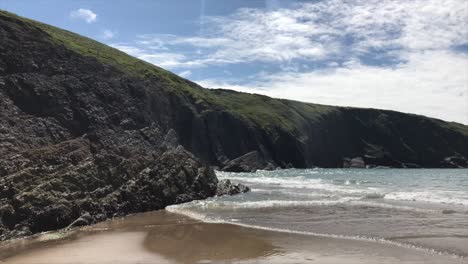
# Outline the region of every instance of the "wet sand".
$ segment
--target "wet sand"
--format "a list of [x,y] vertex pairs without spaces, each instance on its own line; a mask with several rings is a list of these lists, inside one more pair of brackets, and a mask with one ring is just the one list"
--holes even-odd
[[392,245],[373,242],[317,237],[260,230],[225,224],[213,224],[200,222],[182,215],[171,213],[165,210],[135,215],[65,232],[52,232],[35,236],[31,238],[11,241],[0,244],[0,264],[59,264],[116,263],[129,264],[139,263],[143,264],[150,263],[160,264],[171,263],[336,263],[468,263],[467,260]]

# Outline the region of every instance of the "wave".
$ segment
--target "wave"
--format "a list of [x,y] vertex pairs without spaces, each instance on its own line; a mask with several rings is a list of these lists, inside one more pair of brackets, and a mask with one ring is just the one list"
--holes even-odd
[[[401,205],[395,205],[361,200],[355,198],[346,197],[336,200],[274,200],[252,201],[231,201],[209,200],[202,200],[171,206],[169,208],[175,208],[173,207],[190,209],[192,208],[204,210],[221,210],[252,209],[275,208],[307,207],[312,206],[331,206],[340,205],[341,211],[344,208],[348,208],[352,210],[357,207],[367,207],[396,210],[401,211],[407,211],[425,213],[436,213],[447,214],[445,210],[425,209]],[[455,211],[451,212],[449,213],[457,213]]]
[[[381,199],[410,202],[417,201],[438,204],[448,204],[468,206],[468,193],[461,191],[432,190],[428,191],[395,191],[395,187],[383,186],[368,186],[367,184],[372,181],[350,179],[332,179],[328,180],[320,178],[311,178],[306,176],[311,174],[300,173],[294,171],[294,176],[285,173],[278,175],[271,172],[259,172],[252,174],[217,172],[219,179],[230,179],[233,181],[242,182],[250,186],[254,189],[277,191],[289,196],[317,196],[324,194],[330,197],[341,197],[345,196],[358,197],[365,199]],[[304,194],[307,190],[308,193]]]
[[380,199],[385,197],[385,194],[379,193],[367,193],[369,194],[365,194],[365,198],[370,199]]
[[181,214],[199,221],[207,223],[224,224],[229,224],[261,230],[292,234],[307,235],[317,237],[340,239],[359,241],[371,242],[384,244],[407,248],[416,250],[436,255],[450,256],[459,259],[465,259],[463,256],[447,251],[424,247],[413,244],[400,242],[378,237],[360,236],[345,235],[326,233],[321,233],[306,231],[300,231],[280,228],[276,228],[242,223],[235,220],[229,221],[219,218],[209,217],[203,214],[192,211],[178,205],[166,207],[167,212]]
[[442,204],[446,204],[461,205],[468,206],[468,195],[462,192],[446,191],[438,191],[432,190],[434,191],[426,191],[398,192],[394,192],[386,194],[385,198],[390,200],[407,201],[414,201],[434,203]]
[[[402,216],[394,220],[415,218],[447,220],[447,227],[457,229],[466,222],[461,219],[468,213],[468,193],[464,187],[466,182],[447,183],[439,172],[432,174],[422,171],[411,172],[395,170],[390,171],[298,170],[289,170],[271,172],[263,171],[255,173],[232,173],[218,172],[218,178],[223,179],[229,179],[249,185],[252,189],[251,193],[234,197],[221,197],[169,207],[169,211],[180,213],[205,222],[234,224],[242,226],[267,230],[327,237],[362,240],[378,242],[413,248],[419,247],[407,243],[413,243],[380,238],[381,232],[377,231],[368,235],[378,237],[369,237],[296,231],[304,228],[284,225],[272,229],[267,222],[259,222],[254,225],[246,224],[243,219],[247,216],[254,217],[258,214],[280,211],[285,214],[291,211],[301,213],[297,215],[301,220],[304,214],[313,214],[313,219],[321,219],[320,214],[323,210],[325,218],[331,214],[344,221],[353,220],[359,220],[361,213],[363,217],[378,215],[391,215]],[[452,253],[424,247],[419,249],[437,254],[452,255]],[[393,234],[404,234],[396,223],[395,232],[389,231]],[[236,210],[243,215],[236,219],[230,219],[231,215],[235,215]],[[341,232],[333,229],[328,229],[332,232]],[[380,228],[387,229],[383,224]],[[293,213],[291,217],[297,216]],[[437,232],[446,232],[442,230]]]
[[247,183],[255,184],[270,185],[277,185],[286,188],[307,188],[320,187],[322,183],[322,179],[309,179],[303,176],[285,177],[268,177],[264,176],[248,177],[229,175],[222,174],[217,176],[220,179],[229,179],[233,181],[239,181]]
[[[303,176],[285,177],[272,177],[258,176],[254,177],[238,176],[224,173],[218,176],[219,179],[230,179],[231,181],[244,183],[248,185],[253,185],[253,189],[266,189],[260,187],[256,188],[256,185],[264,186],[268,186],[269,190],[275,187],[285,189],[304,189],[320,191],[331,193],[337,193],[361,195],[373,194],[381,191],[380,188],[370,187],[356,188],[351,184],[347,184],[346,181],[341,185],[334,184],[322,179],[311,179]],[[346,180],[352,182],[357,182],[354,180]],[[361,184],[354,184],[355,186],[359,186]]]

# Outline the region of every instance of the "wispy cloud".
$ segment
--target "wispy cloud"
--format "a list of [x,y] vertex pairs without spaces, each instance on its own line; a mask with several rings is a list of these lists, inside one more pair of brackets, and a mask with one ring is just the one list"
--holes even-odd
[[174,66],[178,66],[185,63],[186,58],[184,55],[176,53],[166,53],[162,52],[156,53],[149,53],[145,50],[140,48],[123,44],[111,44],[111,46],[120,50],[128,54],[159,66],[169,68],[173,68]]
[[188,70],[184,71],[183,71],[178,74],[180,76],[186,78],[192,75],[192,71]]
[[[466,49],[468,42],[468,4],[463,0],[329,0],[325,1],[302,2],[290,8],[270,9],[243,8],[226,17],[204,17],[204,34],[199,36],[184,36],[149,34],[138,36],[134,43],[128,43],[123,50],[142,59],[181,72],[203,67],[217,67],[246,64],[255,65],[258,70],[251,79],[244,76],[230,76],[230,81],[203,79],[197,81],[205,86],[223,87],[266,94],[273,96],[320,103],[391,109],[428,115],[468,124],[468,57]],[[275,70],[264,70],[264,65],[275,66]]]
[[139,57],[140,58],[144,60],[154,64],[159,65],[162,67],[173,68],[173,67],[181,65],[181,63],[185,60],[185,56],[181,54],[173,53],[159,53],[155,54],[145,54]]
[[112,30],[106,29],[102,31],[102,33],[101,37],[106,40],[109,40],[115,38],[118,33],[119,32]]
[[146,54],[143,50],[137,47],[123,44],[112,44],[109,46],[111,46],[124,52],[135,57],[139,57]]
[[293,60],[319,61],[336,60],[347,60],[351,57],[360,57],[365,56],[392,59],[397,63],[405,59],[407,51],[420,50],[446,49],[468,42],[468,6],[461,0],[429,0],[395,1],[359,0],[354,1],[332,0],[301,4],[292,9],[265,10],[261,9],[240,9],[228,17],[205,17],[205,36],[183,36],[148,34],[140,36],[135,44],[149,53],[155,53],[155,50],[181,48],[186,51],[192,49],[190,54],[185,54],[189,63],[184,63],[173,67],[201,67],[207,65],[258,62],[266,62],[287,63]]
[[93,23],[97,21],[97,17],[98,15],[91,10],[87,9],[79,8],[81,9],[74,10],[70,12],[70,17],[74,19],[81,19],[85,21],[87,22],[85,23]]

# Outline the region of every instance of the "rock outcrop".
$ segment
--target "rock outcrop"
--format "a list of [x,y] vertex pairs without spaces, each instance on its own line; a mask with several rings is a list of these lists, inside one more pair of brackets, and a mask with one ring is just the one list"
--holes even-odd
[[356,158],[348,159],[350,158],[345,158],[343,161],[343,168],[366,168],[366,164],[363,158],[361,157],[354,157]]
[[250,192],[250,188],[241,183],[233,184],[230,180],[226,179],[228,180],[223,180],[218,182],[217,191],[216,195],[218,196],[229,195],[233,195]]
[[[44,149],[38,151],[49,152],[42,158],[39,153],[24,152],[2,164],[21,164],[16,171],[10,167],[11,173],[0,179],[0,196],[1,200],[0,214],[3,231],[0,235],[2,239],[70,226],[89,224],[109,218],[134,213],[160,209],[168,205],[206,198],[215,195],[217,190],[217,180],[213,171],[199,162],[194,156],[181,147],[153,153],[155,157],[149,156],[125,157],[114,153],[110,150],[94,153],[85,145],[82,150],[73,148],[67,151],[62,147],[58,147],[54,150]],[[57,157],[63,158],[60,162],[55,161]],[[83,140],[82,144],[90,144]]]

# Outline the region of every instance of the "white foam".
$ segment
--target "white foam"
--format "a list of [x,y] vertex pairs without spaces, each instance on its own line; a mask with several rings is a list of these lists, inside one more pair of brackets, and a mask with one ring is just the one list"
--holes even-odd
[[[468,192],[463,189],[463,184],[455,186],[449,185],[438,189],[439,183],[431,182],[431,178],[411,178],[407,181],[401,177],[400,171],[394,171],[388,175],[382,171],[375,174],[369,174],[370,170],[363,172],[357,171],[321,170],[313,170],[261,171],[256,173],[233,173],[217,172],[218,178],[231,180],[244,183],[253,188],[251,194],[228,198],[217,198],[176,207],[172,207],[168,210],[185,214],[189,214],[203,221],[210,222],[235,224],[243,226],[275,231],[338,238],[374,241],[408,247],[414,246],[372,237],[361,237],[295,231],[287,229],[279,229],[260,226],[253,226],[237,221],[218,219],[212,219],[202,214],[193,211],[215,214],[217,210],[230,210],[245,209],[325,206],[325,207],[337,205],[345,210],[349,208],[353,213],[374,208],[382,208],[390,210],[436,214],[443,213],[447,208],[451,209],[459,205],[468,206]],[[437,254],[441,253],[431,249],[420,249],[426,251],[432,251]],[[451,204],[446,206],[440,204]]]
[[195,212],[191,210],[186,209],[178,205],[173,205],[171,206],[166,206],[165,210],[172,213],[176,213],[181,214],[199,221],[210,223],[227,223],[226,221],[221,219],[222,218],[210,218],[205,215],[204,214]]
[[251,201],[226,201],[215,199],[199,200],[187,203],[169,206],[170,210],[184,210],[186,209],[193,213],[193,211],[189,209],[207,210],[226,210],[249,209],[276,208],[305,207],[312,206],[326,206],[341,205],[345,204],[347,206],[361,206],[381,208],[426,213],[441,213],[441,210],[425,209],[401,205],[395,205],[378,202],[362,200],[360,198],[350,197],[343,197],[336,200],[273,200]]
[[329,193],[346,194],[365,197],[367,195],[372,195],[377,193],[382,196],[386,195],[381,193],[381,188],[366,187],[362,187],[359,185],[337,185],[321,179],[307,178],[303,176],[287,177],[267,177],[262,175],[260,176],[257,175],[253,177],[239,176],[223,173],[218,175],[218,179],[229,179],[236,182],[241,182],[254,187],[254,189],[260,189],[265,190],[265,187],[275,188],[276,187],[282,188],[282,192],[286,193],[285,189],[304,189],[321,191]]
[[253,201],[240,202],[222,201],[212,201],[212,203],[208,202],[209,203],[208,207],[229,208],[229,209],[234,208],[263,208],[286,207],[292,207],[318,205],[331,205],[345,203],[354,199],[352,198],[346,197],[335,201],[331,200],[275,200]]
[[350,205],[360,206],[364,206],[375,207],[391,209],[407,211],[411,211],[427,213],[439,213],[443,212],[441,210],[427,209],[418,208],[410,206],[398,205],[389,204],[385,203],[381,203],[369,201],[357,200],[359,201],[350,201]]
[[369,193],[365,194],[365,198],[372,199],[380,199],[385,197],[385,194],[379,193],[375,192],[377,193]]
[[220,179],[229,179],[233,181],[240,181],[246,183],[266,185],[275,185],[280,186],[286,188],[309,188],[318,187],[322,183],[322,179],[308,179],[303,176],[287,177],[270,177],[262,176],[250,177],[246,177],[231,175],[224,175],[224,174],[217,177]]
[[416,201],[434,203],[450,204],[459,205],[463,205],[468,206],[468,194],[463,192],[451,191],[443,191],[434,190],[430,191],[423,191],[401,192],[395,192],[386,194],[385,199],[393,200],[406,201]]
[[[363,198],[374,199],[383,199],[399,201],[415,201],[442,204],[448,204],[468,206],[468,192],[464,191],[432,190],[418,191],[420,190],[402,191],[396,192],[388,187],[383,186],[378,188],[360,185],[358,181],[352,179],[326,180],[319,178],[304,177],[318,172],[311,170],[294,171],[291,177],[285,172],[281,174],[266,171],[258,172],[254,174],[217,172],[219,179],[230,179],[234,181],[242,182],[253,187],[255,189],[278,191],[287,195],[298,196],[308,196],[300,194],[307,192],[314,192],[311,196],[321,193],[325,193],[331,197],[337,196],[341,197],[346,196],[359,196]],[[334,184],[333,181],[337,181],[343,184]]]
[[252,188],[251,191],[253,193],[260,193],[264,195],[279,195],[289,197],[303,197],[311,199],[327,199],[339,197],[337,195],[333,194],[326,193],[312,192],[309,191],[303,192],[295,190],[283,189],[272,189]]

